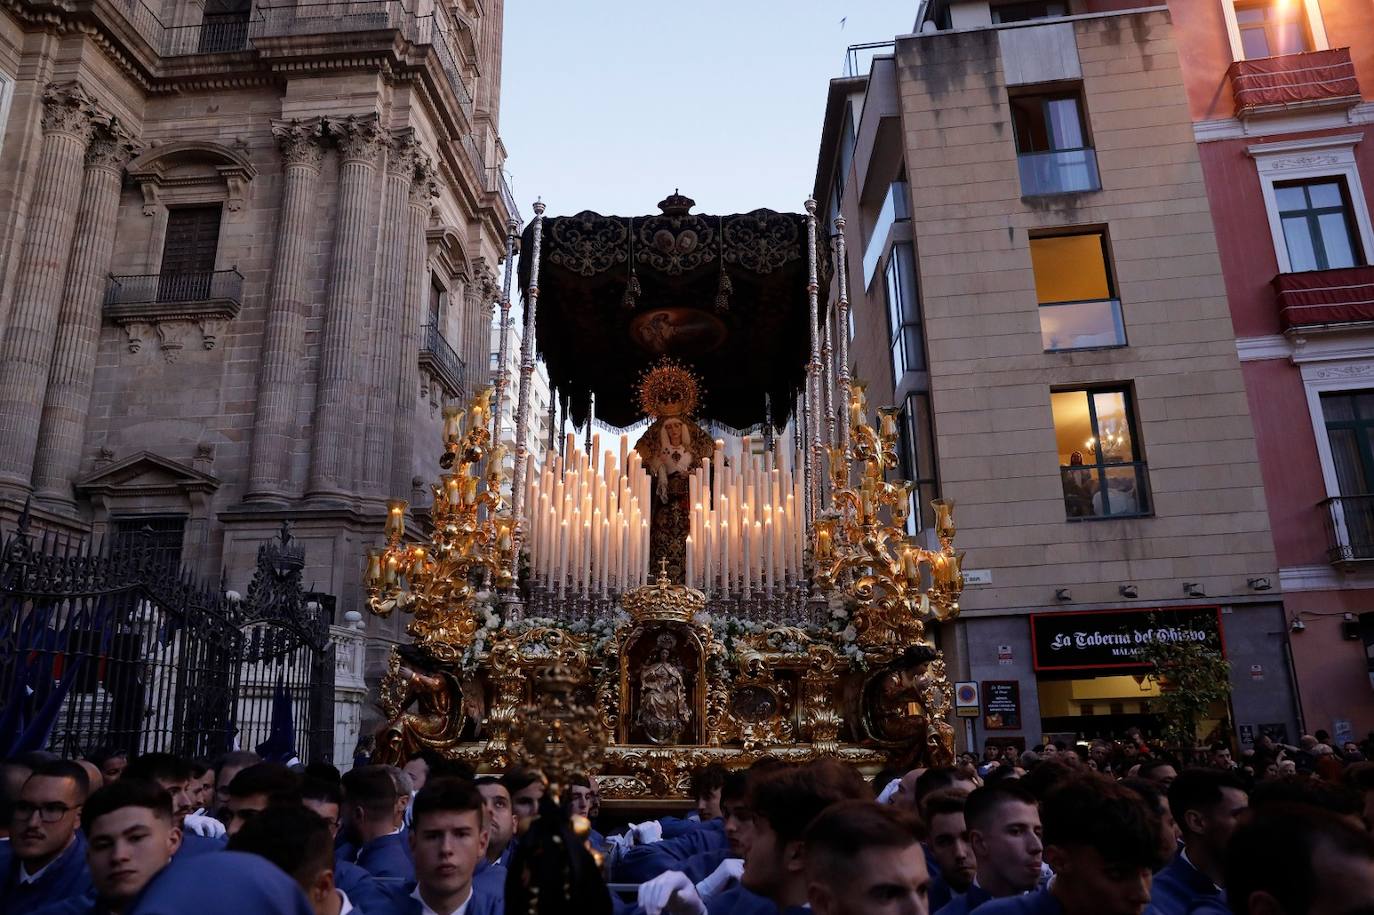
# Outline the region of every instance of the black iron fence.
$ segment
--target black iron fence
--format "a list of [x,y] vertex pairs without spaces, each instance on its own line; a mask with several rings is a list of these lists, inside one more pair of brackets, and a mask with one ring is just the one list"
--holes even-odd
[[329,760],[333,749],[333,651],[328,637],[334,598],[301,589],[302,554],[288,533],[259,549],[257,570],[244,598],[198,582],[167,562],[155,542],[139,543],[137,535],[112,537],[103,544],[32,533],[26,516],[4,539],[0,559],[0,756],[41,748],[72,756],[106,748],[131,752],[167,751],[187,756],[212,756],[233,748],[254,749],[276,759]]
[[426,324],[421,327],[419,345],[419,359],[421,366],[427,368],[435,374],[450,396],[457,397],[464,393],[465,385],[465,366],[463,361],[447,341],[436,324]]
[[1328,541],[1328,560],[1334,564],[1346,564],[1374,560],[1374,495],[1363,494],[1330,498],[1321,503],[1326,512],[1326,522]]
[[223,299],[237,303],[241,301],[243,278],[236,268],[226,270],[194,272],[180,272],[142,275],[111,275],[108,280],[104,303],[106,307],[154,303],[189,302]]

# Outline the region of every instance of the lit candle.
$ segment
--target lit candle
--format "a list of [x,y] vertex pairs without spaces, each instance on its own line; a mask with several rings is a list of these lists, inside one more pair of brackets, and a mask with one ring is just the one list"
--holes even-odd
[[405,514],[408,503],[404,500],[390,500],[388,504],[388,513],[385,528],[385,535],[393,541],[399,540],[405,533]]

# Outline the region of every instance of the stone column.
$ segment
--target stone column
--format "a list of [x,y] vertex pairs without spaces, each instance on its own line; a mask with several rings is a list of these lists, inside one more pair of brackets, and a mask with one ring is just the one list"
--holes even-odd
[[369,240],[369,199],[383,137],[375,115],[328,120],[329,132],[336,138],[340,155],[340,167],[335,237],[318,373],[308,496],[352,499],[355,455],[362,448],[354,434],[359,418],[353,408],[360,386],[365,386],[369,364],[357,358],[363,334],[372,332],[365,325],[374,259]]
[[33,470],[33,486],[40,499],[60,509],[74,510],[75,504],[72,486],[80,468],[83,442],[91,395],[101,324],[101,305],[111,262],[124,167],[139,150],[125,131],[114,124],[98,128],[85,154],[85,166],[70,265],[58,314],[54,356],[47,381]]
[[299,367],[304,351],[305,327],[310,309],[305,273],[314,246],[317,188],[323,155],[321,118],[273,121],[273,131],[283,158],[284,174],[273,270],[267,297],[268,303],[252,439],[248,501],[284,502],[291,497],[291,454],[298,429],[295,409],[299,382]]
[[465,364],[464,395],[468,397],[485,385],[487,371],[486,360],[478,360],[476,340],[480,316],[483,306],[482,298],[484,285],[481,273],[476,271],[465,287],[462,329],[463,335],[462,351]]
[[393,427],[394,449],[392,491],[403,498],[410,498],[415,469],[416,409],[419,388],[418,351],[419,316],[428,284],[426,227],[429,217],[431,198],[437,194],[437,186],[429,159],[421,153],[416,154],[416,167],[410,189],[406,248],[405,295],[398,313],[397,334],[400,343],[396,407]]
[[92,100],[76,82],[59,85],[50,84],[44,91],[42,119],[43,137],[35,174],[33,198],[20,254],[10,318],[0,342],[0,443],[0,485],[30,491],[37,435],[54,347],[54,338],[82,185],[83,159],[97,113]]
[[[398,403],[399,365],[404,342],[398,335],[401,310],[419,306],[409,298],[409,246],[411,226],[408,198],[415,172],[417,144],[409,130],[392,135],[389,143],[382,214],[378,281],[377,324],[370,334],[373,341],[365,438],[363,485],[366,495],[379,498],[394,490],[392,467],[397,438],[392,417]],[[391,494],[401,498],[410,498],[408,489]]]

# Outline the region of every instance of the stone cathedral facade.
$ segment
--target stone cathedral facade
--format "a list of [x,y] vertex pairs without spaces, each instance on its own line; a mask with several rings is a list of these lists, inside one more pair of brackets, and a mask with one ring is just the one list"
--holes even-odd
[[[357,608],[365,549],[377,540],[388,497],[413,499],[438,454],[442,406],[486,381],[492,309],[498,298],[509,221],[519,217],[502,173],[505,152],[498,135],[503,0],[364,0],[318,4],[285,0],[6,0],[0,7],[0,519],[10,523],[28,501],[37,526],[105,537],[140,537],[207,578],[225,574],[227,588],[245,586],[259,545],[288,520],[306,550],[305,583],[339,598],[337,623]],[[369,666],[374,676],[399,623],[369,623]]]

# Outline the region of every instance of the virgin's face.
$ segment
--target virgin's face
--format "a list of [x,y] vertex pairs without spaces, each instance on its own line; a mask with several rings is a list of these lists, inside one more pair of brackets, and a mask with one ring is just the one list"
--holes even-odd
[[666,424],[665,429],[670,443],[675,446],[681,445],[682,439],[682,425],[678,422],[674,421]]

